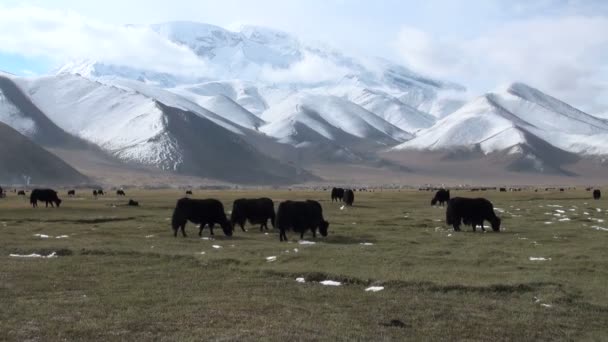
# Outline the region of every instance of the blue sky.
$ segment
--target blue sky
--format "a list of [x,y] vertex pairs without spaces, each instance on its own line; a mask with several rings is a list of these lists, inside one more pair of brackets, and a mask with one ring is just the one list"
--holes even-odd
[[[71,57],[84,58],[96,47],[90,42],[100,38],[99,32],[108,32],[110,26],[126,24],[147,24],[176,20],[200,21],[230,28],[243,24],[261,25],[290,32],[305,40],[323,42],[353,54],[381,56],[406,65],[418,72],[462,83],[475,92],[486,91],[501,84],[517,80],[529,83],[586,110],[599,112],[608,111],[608,82],[608,11],[608,1],[578,0],[383,0],[379,1],[361,0],[226,0],[194,1],[125,0],[85,1],[63,0],[46,1],[0,0],[0,69],[18,74],[45,73]],[[74,24],[52,35],[47,34],[47,17],[58,17],[56,21]],[[96,21],[96,27],[82,29],[78,21]],[[19,42],[16,37],[27,37]],[[114,60],[121,58],[112,54]]]

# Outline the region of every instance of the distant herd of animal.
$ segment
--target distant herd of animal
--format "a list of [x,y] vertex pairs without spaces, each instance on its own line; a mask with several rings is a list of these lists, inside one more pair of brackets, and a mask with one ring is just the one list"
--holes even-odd
[[[260,225],[260,231],[268,230],[268,220],[274,228],[278,228],[280,241],[287,241],[286,231],[293,231],[300,234],[301,239],[308,230],[316,237],[317,229],[324,238],[328,233],[329,222],[324,219],[322,205],[315,200],[297,201],[286,200],[280,203],[275,214],[274,203],[270,198],[238,199],[234,201],[229,220],[225,212],[223,204],[218,199],[193,199],[185,197],[178,200],[171,219],[174,236],[181,230],[182,236],[186,238],[185,227],[188,221],[199,225],[199,237],[204,228],[208,226],[212,236],[215,224],[220,226],[226,236],[233,236],[234,227],[238,226],[244,231],[246,222]],[[446,224],[452,226],[455,231],[459,231],[462,224],[471,226],[474,232],[478,226],[485,232],[484,221],[489,221],[493,231],[500,231],[501,219],[495,215],[493,204],[485,198],[466,198],[460,197],[450,198],[450,190],[438,189],[431,201],[431,205],[447,206],[446,211]],[[62,201],[55,190],[49,189],[33,189],[30,195],[30,203],[35,208],[39,202],[45,202],[46,206],[50,205],[59,207]],[[353,189],[333,188],[331,194],[331,201],[342,201],[348,206],[352,206],[354,202],[354,193]],[[593,192],[593,198],[597,200],[601,199],[601,192],[596,188]],[[102,189],[96,189],[92,191],[95,198],[105,193]],[[115,191],[117,196],[127,196],[123,189]],[[67,191],[68,197],[75,196],[75,189]],[[128,205],[139,206],[138,202],[130,200]],[[19,195],[25,195],[25,190],[15,191]],[[0,194],[4,197],[5,193],[0,186]],[[188,190],[185,195],[192,195],[192,191]],[[503,192],[504,187],[498,190]]]

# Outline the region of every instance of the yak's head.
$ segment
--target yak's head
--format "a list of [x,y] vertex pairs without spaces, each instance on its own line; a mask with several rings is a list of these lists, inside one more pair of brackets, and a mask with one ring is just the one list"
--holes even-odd
[[431,201],[431,205],[433,206],[436,205],[437,201],[436,197],[435,199],[434,197]]
[[222,224],[221,225],[222,229],[225,235],[230,237],[231,236],[233,235],[233,226],[231,222],[227,220]]
[[497,217],[494,218],[494,219],[490,221],[493,231],[499,232],[500,231],[501,219]]
[[319,231],[322,236],[325,237],[328,235],[328,231],[329,223],[328,221],[322,221],[319,226]]
[[61,199],[56,199],[55,202],[56,206],[59,207],[60,207],[60,205],[62,201]]

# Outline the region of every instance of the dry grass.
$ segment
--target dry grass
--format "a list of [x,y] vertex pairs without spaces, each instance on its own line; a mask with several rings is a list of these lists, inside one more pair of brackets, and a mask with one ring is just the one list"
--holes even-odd
[[[356,193],[355,207],[340,211],[340,204],[328,202],[329,193],[282,191],[236,192],[195,192],[195,198],[219,197],[229,209],[234,198],[268,196],[275,200],[311,198],[321,201],[330,224],[329,237],[317,239],[316,245],[299,245],[293,232],[290,243],[280,243],[275,230],[266,235],[253,226],[246,233],[236,230],[234,238],[224,238],[218,229],[215,241],[199,239],[194,225],[188,224],[189,238],[173,238],[168,219],[179,193],[172,191],[131,191],[125,200],[109,196],[95,200],[88,195],[66,200],[60,209],[30,208],[25,200],[12,196],[0,202],[0,340],[168,340],[434,340],[504,341],[521,340],[605,340],[608,336],[608,231],[595,230],[592,226],[608,227],[608,205],[603,201],[593,201],[587,192],[547,193],[453,193],[465,196],[485,196],[506,212],[500,214],[506,230],[500,233],[453,233],[443,225],[444,210],[428,206],[431,194],[419,192],[390,192]],[[8,254],[50,253],[54,251],[61,255],[50,259],[15,259]],[[322,286],[317,282],[329,279],[343,282],[339,287]],[[369,285],[382,285],[386,289],[378,293],[364,292]],[[131,197],[143,205],[138,208],[122,206]],[[570,221],[559,221],[556,210],[563,210]],[[546,257],[551,261],[530,261],[528,257]],[[306,284],[296,283],[295,277],[305,277]],[[267,256],[277,256],[276,262],[266,262]],[[33,234],[50,235],[46,239]]]

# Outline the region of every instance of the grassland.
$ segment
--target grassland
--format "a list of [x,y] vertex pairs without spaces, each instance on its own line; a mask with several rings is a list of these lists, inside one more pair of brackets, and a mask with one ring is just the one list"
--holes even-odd
[[[546,341],[551,340],[608,341],[608,232],[594,227],[608,228],[608,205],[606,200],[593,201],[589,192],[452,193],[464,196],[486,196],[502,211],[504,232],[472,233],[468,227],[459,234],[444,227],[444,209],[430,207],[430,193],[416,191],[356,193],[355,207],[340,210],[340,204],[329,202],[327,192],[265,191],[195,191],[194,198],[220,198],[229,211],[234,198],[269,196],[276,202],[285,199],[320,199],[330,225],[328,238],[317,238],[314,245],[299,244],[294,233],[288,234],[290,243],[281,243],[275,230],[263,235],[256,226],[226,239],[218,228],[214,240],[198,238],[194,224],[187,225],[188,238],[174,238],[169,225],[172,209],[181,194],[176,191],[127,191],[129,197],[140,201],[141,207],[124,207],[125,200],[109,196],[95,200],[87,193],[81,197],[66,198],[60,209],[30,208],[25,200],[12,195],[0,201],[0,340],[16,341],[103,340],[189,341],[212,340],[311,340]],[[47,254],[57,252],[57,258],[15,258],[8,254]],[[319,285],[320,280],[342,281],[343,285],[335,287]],[[383,292],[365,292],[370,285],[384,286]],[[530,261],[530,257],[551,258],[545,261]],[[295,282],[296,277],[305,277],[306,283]],[[268,256],[278,257],[269,263]]]

